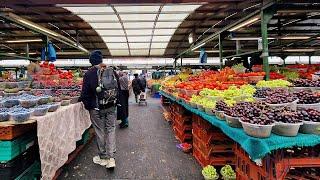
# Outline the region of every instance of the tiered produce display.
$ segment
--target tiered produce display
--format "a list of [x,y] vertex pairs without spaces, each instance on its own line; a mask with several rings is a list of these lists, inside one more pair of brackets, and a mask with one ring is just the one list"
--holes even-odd
[[[41,71],[33,76],[32,82],[25,79],[14,80],[11,76],[3,76],[0,82],[0,162],[0,175],[1,179],[32,179],[41,177],[41,170],[39,164],[39,149],[36,138],[37,124],[35,120],[38,116],[44,116],[48,113],[54,113],[62,106],[66,106],[73,103],[77,103],[80,95],[82,80],[77,73],[69,71],[62,71],[58,69],[52,64],[45,62],[41,66]],[[90,135],[86,130],[81,141],[77,142],[77,147],[88,142]]]
[[[233,140],[234,144],[240,143],[240,148],[244,148],[243,156],[250,156],[252,160],[263,159],[270,156],[269,153],[280,151],[285,148],[304,146],[314,146],[320,143],[320,115],[320,95],[319,91],[320,87],[320,80],[301,79],[291,73],[290,78],[282,77],[268,81],[263,80],[264,76],[263,72],[248,73],[244,73],[239,66],[231,68],[225,68],[219,72],[215,71],[204,71],[193,75],[181,74],[168,79],[162,83],[162,93],[164,97],[173,102],[181,105],[191,112],[200,116],[206,121],[210,122],[208,126],[214,125]],[[206,146],[198,147],[198,143],[199,139],[193,133],[194,155],[203,166],[208,165],[203,157],[202,161],[196,151],[207,151]],[[245,174],[236,164],[237,172],[237,176],[244,178],[250,176],[250,174]],[[275,176],[266,173],[264,177],[271,179],[277,178],[279,174]],[[298,166],[297,164],[288,164],[282,168],[288,168]],[[258,139],[259,143],[252,148],[250,142],[257,141]],[[318,158],[315,164],[311,165],[320,167],[320,158]],[[222,165],[220,164],[208,163],[212,165]],[[282,179],[288,173],[281,175]],[[273,143],[273,147],[267,147]],[[315,158],[312,154],[310,158]]]

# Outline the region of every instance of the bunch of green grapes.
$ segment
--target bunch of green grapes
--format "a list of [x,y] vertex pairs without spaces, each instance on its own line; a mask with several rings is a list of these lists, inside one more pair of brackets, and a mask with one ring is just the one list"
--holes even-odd
[[203,176],[204,176],[209,179],[218,179],[219,176],[216,170],[213,166],[209,165],[205,167],[204,167],[202,171]]
[[262,80],[260,81],[255,85],[258,87],[268,87],[272,88],[277,87],[287,87],[293,85],[288,81],[280,79],[277,80],[273,80],[269,81]]
[[243,95],[252,96],[253,96],[253,95],[256,91],[255,87],[251,85],[242,85],[240,88],[240,90]]
[[221,168],[220,172],[222,176],[227,178],[230,179],[236,179],[236,174],[230,165],[225,165],[225,166]]

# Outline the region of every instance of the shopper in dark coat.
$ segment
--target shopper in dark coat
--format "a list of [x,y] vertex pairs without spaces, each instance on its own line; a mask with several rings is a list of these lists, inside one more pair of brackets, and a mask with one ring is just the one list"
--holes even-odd
[[145,90],[147,86],[147,82],[145,76],[146,75],[142,75],[141,79],[140,80],[141,82],[142,92],[145,92]]
[[120,106],[117,107],[117,119],[120,120],[121,120],[120,127],[120,128],[124,128],[128,127],[128,123],[129,107],[129,80],[127,74],[123,72],[120,72],[119,75],[120,76],[119,81],[120,86],[119,95],[119,100]]
[[[116,149],[115,132],[115,124],[116,118],[115,113],[117,102],[107,102],[107,104],[102,104],[100,100],[99,102],[97,97],[101,95],[101,87],[98,82],[98,74],[106,68],[108,68],[102,61],[102,55],[101,51],[96,50],[91,53],[89,58],[92,65],[89,69],[85,74],[83,80],[83,84],[80,99],[83,103],[86,109],[89,111],[92,124],[95,131],[98,150],[98,156],[93,156],[93,162],[107,168],[115,168],[115,153]],[[114,73],[114,78],[117,79],[116,73]],[[119,97],[116,98],[119,99]]]
[[137,103],[138,101],[138,95],[140,95],[140,93],[141,93],[143,89],[141,81],[138,76],[138,74],[134,74],[135,77],[132,81],[132,85],[133,91],[135,95],[135,99]]

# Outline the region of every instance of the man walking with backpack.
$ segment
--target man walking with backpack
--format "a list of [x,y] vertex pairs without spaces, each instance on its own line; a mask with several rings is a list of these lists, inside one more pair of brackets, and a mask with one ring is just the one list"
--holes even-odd
[[119,87],[117,75],[112,68],[107,67],[102,62],[103,57],[101,51],[95,49],[90,55],[89,59],[92,66],[85,74],[83,79],[83,83],[81,95],[80,99],[83,103],[85,107],[90,113],[90,118],[96,134],[97,145],[99,152],[98,156],[93,157],[93,162],[107,168],[115,168],[115,159],[114,155],[116,150],[115,133],[115,126],[116,118],[115,113],[117,104],[118,96],[118,91]]

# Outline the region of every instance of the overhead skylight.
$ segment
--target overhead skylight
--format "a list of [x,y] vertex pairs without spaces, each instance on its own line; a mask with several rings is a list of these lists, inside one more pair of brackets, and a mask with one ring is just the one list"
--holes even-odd
[[73,7],[63,7],[77,15],[90,24],[93,29],[98,33],[106,44],[112,56],[160,56],[164,55],[167,46],[176,30],[185,18],[196,9],[202,5],[200,4],[180,4],[150,5],[144,4],[134,5],[107,5],[103,6],[85,5],[73,5]]

